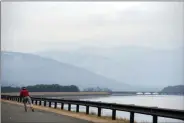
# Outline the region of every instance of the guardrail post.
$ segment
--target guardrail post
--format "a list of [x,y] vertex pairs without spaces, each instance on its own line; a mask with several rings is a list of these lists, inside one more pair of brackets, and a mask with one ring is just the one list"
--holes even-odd
[[18,96],[16,101],[19,102],[19,99]]
[[56,110],[57,106],[57,102],[55,102],[54,107]]
[[51,107],[51,102],[49,100],[49,107]]
[[76,108],[76,112],[79,112],[79,105],[77,103]]
[[64,103],[61,103],[61,109],[64,109]]
[[134,112],[130,112],[130,123],[134,123]]
[[101,107],[98,107],[98,117],[102,116],[101,115]]
[[39,105],[42,105],[42,100],[40,100],[39,103]]
[[71,111],[71,104],[68,104],[68,111]]
[[112,109],[112,120],[116,120],[116,110],[114,109]]
[[89,114],[89,106],[86,106],[86,114]]
[[46,106],[46,101],[44,99],[44,106]]
[[158,120],[156,115],[153,115],[153,123],[157,123]]
[[35,103],[37,106],[37,99]]

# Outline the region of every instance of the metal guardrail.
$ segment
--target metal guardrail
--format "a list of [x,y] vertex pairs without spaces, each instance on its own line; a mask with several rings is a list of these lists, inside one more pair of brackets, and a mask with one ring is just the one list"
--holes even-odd
[[[157,123],[158,121],[158,117],[163,117],[176,119],[183,120],[184,122],[184,110],[167,109],[154,107],[138,106],[134,105],[130,105],[111,103],[98,102],[86,101],[74,100],[56,99],[42,98],[30,97],[32,98],[32,102],[33,104],[47,106],[47,102],[49,107],[54,103],[54,108],[58,108],[57,105],[59,102],[61,105],[60,109],[64,109],[64,104],[68,104],[68,111],[71,111],[71,105],[76,105],[76,112],[79,112],[79,106],[86,106],[86,114],[89,114],[89,109],[90,107],[94,107],[98,108],[97,114],[100,118],[101,114],[101,110],[104,109],[111,109],[112,111],[112,120],[116,120],[116,111],[123,111],[130,112],[130,123],[134,123],[134,114],[137,113],[141,114],[152,115],[153,117],[153,123]],[[2,100],[3,99],[15,101],[21,102],[21,98],[18,96],[1,95]],[[43,101],[43,105],[42,103]]]

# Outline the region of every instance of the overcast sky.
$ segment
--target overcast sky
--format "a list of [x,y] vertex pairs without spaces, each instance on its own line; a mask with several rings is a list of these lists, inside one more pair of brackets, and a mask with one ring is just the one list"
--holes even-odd
[[130,45],[143,46],[147,46],[155,48],[174,48],[183,46],[184,35],[184,2],[147,2],[149,3],[141,2],[57,2],[3,2],[1,5],[2,9],[1,16],[2,21],[1,40],[2,50],[7,50],[23,52],[34,52],[42,50],[55,49],[67,49],[84,46],[106,46],[111,47],[119,45],[124,46]]

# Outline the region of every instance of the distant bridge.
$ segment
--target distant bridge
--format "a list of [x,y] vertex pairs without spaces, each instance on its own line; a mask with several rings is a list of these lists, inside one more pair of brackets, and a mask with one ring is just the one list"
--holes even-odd
[[114,91],[110,93],[112,94],[110,95],[117,96],[124,96],[128,95],[126,96],[135,95],[184,95],[184,93],[172,92],[173,93],[169,92],[143,92],[129,91]]

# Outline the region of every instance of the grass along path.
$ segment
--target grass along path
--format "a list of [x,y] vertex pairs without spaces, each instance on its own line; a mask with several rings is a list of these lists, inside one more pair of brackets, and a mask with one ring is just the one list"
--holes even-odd
[[[62,115],[68,116],[76,118],[85,120],[90,121],[96,123],[127,123],[131,122],[127,119],[123,118],[117,118],[117,120],[113,120],[112,121],[111,116],[103,116],[99,117],[95,114],[97,113],[92,112],[88,115],[85,114],[85,112],[81,112],[77,113],[74,111],[61,110],[60,108],[55,109],[53,108],[41,106],[34,105],[35,111],[36,109],[38,110],[42,110],[55,113]],[[6,100],[1,99],[1,101],[17,105],[19,105],[23,106],[23,104],[21,103],[12,101]]]

